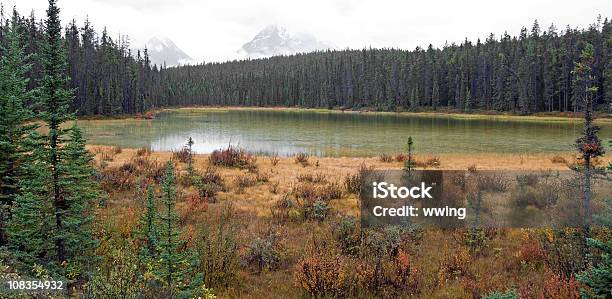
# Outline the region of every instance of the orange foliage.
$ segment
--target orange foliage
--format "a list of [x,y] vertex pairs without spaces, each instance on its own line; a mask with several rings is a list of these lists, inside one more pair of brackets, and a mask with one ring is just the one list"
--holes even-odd
[[312,296],[317,297],[336,297],[340,295],[344,287],[346,276],[343,268],[343,264],[339,257],[335,256],[321,254],[317,254],[300,261],[295,268],[294,275],[295,284],[303,289]]

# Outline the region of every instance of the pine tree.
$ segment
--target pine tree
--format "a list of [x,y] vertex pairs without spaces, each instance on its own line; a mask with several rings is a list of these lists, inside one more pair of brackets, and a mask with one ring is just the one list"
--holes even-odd
[[193,156],[192,147],[194,143],[193,139],[190,136],[187,143],[188,151],[188,155],[189,153],[188,159],[188,163],[187,167],[188,173],[190,177],[193,177],[194,173],[193,162]]
[[45,152],[41,144],[42,137],[34,131],[27,136],[25,146],[30,152],[23,164],[23,174],[18,183],[21,187],[20,194],[16,196],[12,212],[12,217],[9,223],[7,230],[9,248],[29,271],[34,264],[44,265],[53,247],[48,237],[52,223],[51,213],[52,207],[47,196],[51,179],[47,164],[44,158]]
[[159,236],[158,227],[159,214],[157,208],[154,191],[152,185],[147,188],[146,206],[145,211],[139,221],[139,225],[138,229],[135,233],[143,245],[140,254],[141,262],[144,264],[154,259],[157,255],[157,249]]
[[159,265],[157,268],[157,274],[167,287],[171,297],[179,290],[183,287],[188,270],[188,263],[186,253],[181,251],[183,243],[180,238],[180,232],[178,226],[178,216],[175,210],[176,198],[176,194],[174,172],[174,168],[170,160],[168,161],[162,186],[162,199],[163,210],[160,216],[160,227],[158,247],[159,253]]
[[592,195],[591,185],[592,167],[592,160],[604,154],[604,149],[597,135],[600,128],[593,123],[594,117],[593,113],[594,105],[593,103],[598,89],[595,83],[595,79],[593,75],[594,55],[594,50],[592,45],[587,43],[580,56],[580,60],[576,62],[573,72],[574,76],[574,91],[581,101],[584,108],[584,126],[582,134],[576,141],[576,147],[584,163],[583,176],[584,174],[583,207],[586,221],[585,228],[587,233],[590,223],[590,203]]
[[6,47],[0,60],[0,153],[0,209],[0,246],[6,244],[7,240],[5,232],[5,228],[10,218],[10,209],[19,192],[18,181],[22,173],[21,168],[24,158],[25,150],[23,144],[24,139],[36,126],[26,124],[32,115],[26,104],[33,96],[33,91],[27,91],[28,80],[27,74],[32,66],[26,62],[29,56],[24,54],[24,47],[21,43],[21,36],[16,11],[6,36]]
[[612,284],[612,240],[602,241],[594,239],[589,239],[588,242],[589,246],[601,251],[600,257],[601,261],[594,268],[587,272],[584,272],[577,276],[579,280],[589,287],[588,291],[583,290],[584,294],[583,298],[609,298],[612,296],[612,292],[610,287]]
[[39,100],[40,117],[46,124],[49,130],[46,147],[48,151],[48,160],[51,173],[51,179],[50,193],[52,200],[55,220],[53,237],[55,244],[55,262],[60,264],[67,260],[65,217],[64,216],[70,208],[68,203],[61,190],[62,185],[60,175],[60,159],[63,139],[68,132],[60,127],[64,122],[74,117],[67,111],[73,97],[71,90],[67,89],[69,79],[66,73],[66,56],[61,34],[61,28],[59,16],[59,9],[56,4],[56,0],[49,0],[49,5],[45,22],[45,41],[41,55],[43,70]]
[[414,168],[415,164],[415,163],[413,159],[413,150],[412,148],[413,144],[413,140],[412,136],[409,136],[407,143],[408,155],[406,160],[404,164],[404,170],[408,172],[409,176]]
[[55,231],[55,238],[65,240],[65,258],[71,265],[85,269],[93,260],[94,252],[98,242],[93,239],[92,225],[93,217],[93,209],[95,208],[96,200],[100,195],[97,183],[93,180],[94,170],[92,166],[93,156],[85,148],[85,141],[79,128],[75,124],[70,128],[68,141],[60,153],[58,171],[60,179],[59,185],[66,207],[63,211],[62,228]]
[[[61,127],[64,122],[72,118],[72,114],[68,113],[68,106],[72,99],[72,91],[66,88],[69,79],[66,75],[66,63],[57,6],[54,0],[50,0],[46,23],[45,42],[41,56],[43,63],[43,75],[38,96],[39,115],[48,128],[48,135],[30,134],[28,151],[32,154],[28,157],[25,169],[27,174],[20,182],[24,196],[17,197],[15,212],[11,221],[9,237],[15,237],[15,244],[10,245],[20,251],[27,251],[31,243],[43,244],[35,255],[37,263],[48,266],[49,269],[61,275],[68,273],[83,273],[94,259],[94,250],[97,244],[92,235],[91,225],[93,218],[92,210],[95,206],[95,200],[99,195],[98,188],[93,180],[92,155],[86,151],[84,138],[76,125],[67,129]],[[32,240],[25,239],[19,235],[33,235]],[[37,240],[40,235],[44,238],[42,242]],[[46,246],[47,241],[52,242],[51,246]]]

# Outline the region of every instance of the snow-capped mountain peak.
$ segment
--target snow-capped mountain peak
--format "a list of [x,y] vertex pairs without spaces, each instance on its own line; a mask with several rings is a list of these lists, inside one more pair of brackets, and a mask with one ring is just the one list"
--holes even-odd
[[160,66],[165,63],[167,67],[173,66],[189,64],[193,63],[193,59],[182,50],[170,39],[166,37],[152,37],[146,44],[151,63]]
[[334,48],[331,44],[320,41],[310,34],[306,33],[302,33],[292,34],[285,28],[276,24],[267,26],[262,30],[250,41],[244,44],[238,51],[239,55],[250,58],[260,58],[281,55],[288,55],[300,53],[312,52],[318,50],[332,49]]

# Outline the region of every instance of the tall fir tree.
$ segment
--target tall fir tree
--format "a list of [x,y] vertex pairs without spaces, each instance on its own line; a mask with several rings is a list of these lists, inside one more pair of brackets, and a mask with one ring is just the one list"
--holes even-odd
[[157,255],[159,234],[158,228],[159,226],[159,215],[154,191],[152,186],[147,187],[146,203],[145,210],[139,220],[139,225],[136,234],[137,237],[141,243],[140,258],[142,264],[146,264],[155,259]]
[[10,221],[7,230],[9,248],[24,265],[28,271],[34,264],[44,265],[53,249],[53,246],[48,237],[51,232],[53,221],[50,213],[52,209],[51,203],[48,199],[49,186],[51,182],[51,177],[45,157],[46,152],[42,145],[43,138],[37,132],[31,132],[26,139],[25,148],[30,152],[23,164],[23,173],[18,183],[21,189],[15,200]]
[[60,275],[71,273],[83,274],[93,260],[96,245],[91,228],[96,199],[99,195],[98,189],[93,179],[92,155],[86,151],[84,138],[76,125],[68,129],[61,126],[73,116],[67,111],[72,98],[72,91],[66,88],[69,79],[66,73],[66,61],[56,0],[50,0],[47,14],[45,40],[41,57],[43,64],[43,76],[40,83],[37,106],[40,119],[44,121],[48,129],[48,134],[41,136],[35,133],[30,134],[30,155],[26,169],[28,173],[20,183],[25,195],[18,197],[14,215],[11,221],[10,236],[18,238],[13,246],[23,251],[33,242],[18,236],[22,235],[43,236],[43,245],[32,261],[44,265],[50,270]]
[[159,256],[159,265],[157,268],[157,275],[167,287],[170,297],[176,295],[178,291],[185,287],[184,283],[189,269],[189,265],[186,253],[180,249],[183,244],[178,226],[178,216],[175,210],[176,198],[176,190],[174,172],[174,168],[171,161],[167,161],[164,179],[162,185],[162,194],[161,198],[163,209],[160,215],[160,226],[158,246]]
[[81,270],[87,270],[91,268],[98,242],[93,238],[92,223],[94,219],[94,211],[100,192],[97,183],[93,179],[95,172],[92,166],[93,155],[85,149],[86,142],[78,126],[74,123],[69,132],[69,141],[65,143],[60,153],[58,169],[59,177],[59,188],[65,203],[61,229],[56,229],[55,238],[65,240],[65,257],[69,264]]
[[62,193],[59,169],[63,138],[68,132],[60,126],[74,117],[67,111],[73,97],[72,91],[67,88],[69,79],[66,73],[67,60],[61,34],[61,26],[59,16],[60,11],[55,0],[49,0],[49,5],[47,11],[47,18],[45,22],[45,41],[41,55],[43,70],[39,100],[40,117],[46,124],[49,130],[47,144],[49,165],[52,179],[50,192],[52,199],[55,221],[55,227],[53,237],[55,244],[55,261],[59,264],[67,260],[65,225],[65,215],[69,209],[68,203]]
[[574,77],[573,85],[575,95],[584,108],[584,125],[582,135],[576,141],[576,147],[584,163],[583,176],[584,176],[583,197],[583,207],[585,214],[585,227],[587,234],[590,223],[590,218],[592,190],[591,189],[592,166],[593,159],[603,155],[605,151],[597,134],[600,129],[594,122],[594,103],[598,88],[595,83],[595,78],[593,74],[593,67],[595,62],[594,53],[594,49],[591,44],[587,44],[580,55],[580,59],[576,63],[573,71]]
[[5,245],[7,241],[5,229],[10,219],[10,210],[19,191],[18,182],[23,172],[21,168],[26,150],[23,143],[24,138],[37,126],[25,123],[31,118],[31,111],[25,106],[33,97],[33,91],[27,90],[28,82],[27,74],[31,67],[27,62],[29,55],[25,55],[24,47],[21,43],[21,36],[17,13],[15,11],[6,36],[6,46],[0,59],[0,153],[0,210],[0,246]]

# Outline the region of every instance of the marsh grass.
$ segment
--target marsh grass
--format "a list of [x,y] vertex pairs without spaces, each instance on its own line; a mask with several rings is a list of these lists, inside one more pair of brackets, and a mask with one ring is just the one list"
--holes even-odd
[[[541,230],[506,229],[490,235],[486,230],[487,246],[478,253],[473,252],[465,242],[464,230],[457,231],[427,230],[419,237],[408,232],[372,232],[360,228],[358,219],[342,228],[340,224],[348,216],[359,216],[358,190],[360,173],[369,169],[401,169],[401,164],[382,163],[377,157],[360,159],[346,158],[320,158],[320,168],[304,168],[292,158],[280,158],[274,172],[266,171],[269,182],[257,182],[257,173],[262,172],[262,168],[253,173],[238,167],[213,166],[207,155],[196,155],[194,159],[196,175],[209,183],[223,186],[228,191],[217,191],[215,201],[206,200],[194,186],[178,186],[177,211],[187,249],[197,252],[198,265],[197,272],[204,274],[205,282],[220,297],[265,297],[271,293],[290,298],[308,296],[331,297],[387,298],[410,297],[420,298],[481,297],[496,290],[505,291],[513,286],[524,298],[537,297],[560,298],[577,290],[578,283],[559,274],[571,270],[572,261],[578,260],[572,253],[554,252],[554,248],[573,248],[574,242],[560,240],[572,238],[554,235],[551,239]],[[98,169],[100,182],[108,192],[107,205],[97,210],[96,221],[105,224],[100,248],[108,248],[109,236],[130,239],[142,208],[142,190],[163,176],[163,163],[173,158],[171,152],[154,152],[136,156],[138,149],[125,148],[103,169]],[[464,169],[477,163],[479,170],[539,168],[565,169],[564,165],[550,162],[552,155],[524,156],[525,163],[521,165],[515,155],[440,155],[441,169]],[[273,251],[264,243],[256,244],[254,235],[265,241],[271,224],[282,236],[283,249],[279,264],[272,258],[260,265],[261,257]],[[99,165],[102,153],[110,147],[92,148]],[[244,178],[247,186],[240,188],[236,182],[237,177]],[[185,173],[186,164],[178,164],[176,172]],[[230,203],[236,207],[229,213],[224,212]],[[108,181],[105,175],[117,176]],[[245,262],[250,254],[252,263]],[[111,254],[101,250],[102,255]]]

